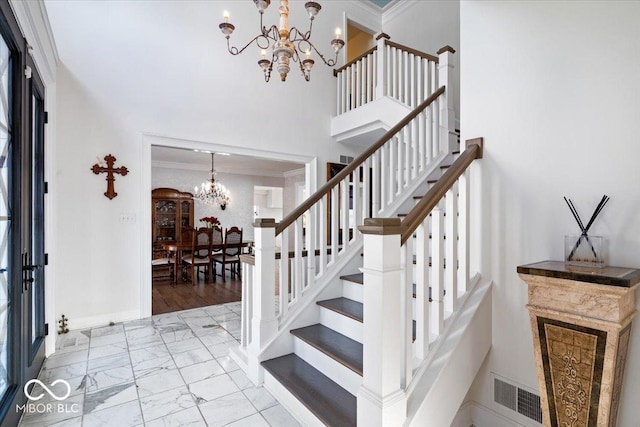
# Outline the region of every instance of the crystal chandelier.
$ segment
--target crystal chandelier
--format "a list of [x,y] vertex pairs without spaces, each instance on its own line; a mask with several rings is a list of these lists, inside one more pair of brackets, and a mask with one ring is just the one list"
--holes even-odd
[[[241,49],[230,46],[230,37],[235,28],[229,21],[229,15],[225,11],[224,16],[225,22],[218,25],[227,40],[228,52],[235,56],[241,53],[255,41],[257,46],[261,49],[262,58],[257,62],[264,72],[265,82],[269,81],[275,62],[277,71],[280,73],[281,81],[285,81],[290,69],[290,61],[298,62],[301,71],[306,81],[310,81],[310,73],[315,61],[310,57],[313,49],[327,66],[335,66],[339,52],[345,43],[340,37],[341,33],[340,28],[336,29],[336,38],[330,42],[335,52],[335,58],[327,60],[310,41],[313,22],[315,17],[321,9],[321,5],[316,2],[308,2],[304,4],[310,20],[309,30],[303,33],[295,27],[290,28],[288,19],[289,13],[288,0],[280,0],[279,17],[279,27],[272,25],[269,29],[263,25],[263,18],[264,12],[270,4],[271,0],[253,0],[260,14],[260,33],[250,41]],[[273,41],[271,59],[267,59],[267,50],[270,46]]]
[[211,173],[210,180],[202,183],[202,184],[199,190],[197,186],[194,188],[195,198],[203,202],[212,206],[218,205],[223,211],[230,200],[229,192],[224,185],[215,180],[214,157],[215,153],[211,153]]

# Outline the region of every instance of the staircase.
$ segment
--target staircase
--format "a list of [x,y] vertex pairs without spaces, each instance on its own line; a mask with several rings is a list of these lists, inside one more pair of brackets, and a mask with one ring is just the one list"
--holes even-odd
[[[453,419],[491,345],[491,316],[490,283],[469,273],[469,164],[482,156],[482,140],[470,141],[462,154],[458,136],[453,130],[452,93],[445,88],[450,79],[452,48],[439,51],[439,70],[437,77],[432,66],[425,66],[427,85],[416,70],[424,61],[394,51],[404,48],[381,38],[376,50],[338,71],[338,112],[344,116],[374,102],[376,97],[400,96],[402,102],[414,108],[375,142],[367,150],[280,223],[262,218],[255,223],[256,257],[243,257],[242,344],[230,354],[255,384],[263,384],[303,425],[354,426],[448,426]],[[365,64],[371,54],[376,60],[376,66]],[[276,251],[274,238],[278,235],[282,244]],[[414,89],[427,97],[420,103]],[[386,62],[399,60],[403,63],[394,67]],[[382,70],[401,70],[392,76]],[[341,77],[339,72],[350,72],[351,78]]]

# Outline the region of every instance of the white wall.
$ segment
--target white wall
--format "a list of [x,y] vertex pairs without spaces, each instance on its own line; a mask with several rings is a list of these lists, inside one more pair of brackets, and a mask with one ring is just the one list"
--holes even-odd
[[[235,226],[241,227],[243,231],[243,239],[253,239],[253,207],[254,203],[253,192],[254,185],[279,186],[284,186],[284,178],[243,175],[218,172],[215,179],[222,183],[229,191],[231,200],[224,211],[217,206],[213,207],[197,200],[194,205],[194,226],[197,228],[205,225],[198,220],[205,216],[215,216],[220,220],[223,229]],[[208,179],[209,172],[158,167],[152,167],[152,188],[168,187],[192,193],[194,192],[194,186],[200,186],[204,179]]]
[[[51,191],[55,204],[57,239],[53,249],[56,317],[63,313],[70,319],[70,328],[78,328],[135,318],[141,313],[140,284],[143,279],[142,221],[149,195],[141,190],[149,178],[143,175],[143,133],[238,147],[244,147],[317,158],[320,165],[337,161],[340,154],[355,155],[359,147],[340,146],[329,137],[329,121],[335,105],[334,78],[330,69],[317,61],[309,83],[304,82],[295,66],[284,84],[276,77],[267,85],[256,63],[260,53],[254,48],[237,57],[227,54],[225,40],[217,27],[226,8],[237,28],[231,42],[241,44],[251,39],[258,28],[258,14],[252,2],[221,1],[105,2],[47,1],[46,5],[60,56],[58,69],[55,184]],[[350,2],[333,2],[325,5],[314,23],[314,38],[323,52],[328,53],[334,28],[342,25],[344,10]],[[103,196],[106,185],[103,176],[95,176],[88,170],[93,163],[110,153],[131,171],[126,177],[117,177],[115,185],[118,196],[112,201]],[[305,28],[307,22],[302,0],[290,3],[292,24]],[[120,213],[136,214],[136,224],[119,224]],[[264,18],[276,23],[277,7],[271,6]]]
[[388,34],[393,41],[435,56],[439,49],[447,45],[452,46],[457,52],[453,55],[454,73],[454,83],[453,87],[456,113],[459,120],[460,102],[459,84],[460,80],[460,58],[461,54],[460,43],[460,2],[451,0],[413,1],[409,0],[399,3],[384,14],[382,24],[382,31]]
[[[496,283],[493,292],[494,345],[487,363],[469,396],[491,410],[500,411],[490,392],[489,371],[537,390],[532,341],[526,304],[527,294],[526,286],[515,273],[518,265],[549,259],[561,260],[563,256],[563,236],[579,231],[562,197],[571,197],[583,217],[588,217],[604,193],[612,199],[593,226],[591,233],[604,236],[609,242],[610,265],[640,268],[640,200],[639,183],[640,87],[640,2],[614,2],[462,1],[461,6],[461,90],[463,139],[485,136],[484,159],[480,160],[482,201],[481,232],[476,235],[478,263],[475,267]],[[640,325],[633,326],[618,426],[637,426],[637,397],[640,393]]]

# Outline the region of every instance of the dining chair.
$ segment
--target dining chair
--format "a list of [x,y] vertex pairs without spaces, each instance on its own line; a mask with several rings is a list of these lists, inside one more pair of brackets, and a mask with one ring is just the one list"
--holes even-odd
[[207,228],[200,228],[193,234],[191,253],[183,256],[182,258],[183,274],[183,278],[188,271],[190,271],[192,284],[195,285],[197,281],[197,275],[201,267],[205,269],[205,280],[209,277],[211,263],[212,235],[212,230]]
[[230,272],[232,277],[236,276],[239,278],[241,277],[240,268],[240,256],[242,248],[242,228],[234,227],[225,230],[225,238],[222,253],[213,256],[213,270],[215,275],[216,269],[216,264],[220,263],[222,265],[221,274],[224,282],[226,279],[225,268],[226,264],[231,264]]
[[212,252],[215,256],[216,253],[221,253],[223,246],[224,241],[223,240],[223,233],[221,228],[219,227],[214,227],[212,230]]
[[[175,256],[175,252],[171,250],[157,248],[153,250],[152,257],[152,279],[169,277],[168,278],[173,281],[175,272],[174,270]],[[160,270],[164,270],[165,268],[169,274],[160,275],[154,274]]]

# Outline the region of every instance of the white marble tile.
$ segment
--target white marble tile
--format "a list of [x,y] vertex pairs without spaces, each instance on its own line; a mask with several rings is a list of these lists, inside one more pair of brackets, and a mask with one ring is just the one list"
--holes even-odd
[[145,427],[206,427],[206,424],[197,407],[192,407],[187,409],[167,415],[145,423]]
[[178,412],[196,405],[193,397],[186,386],[176,388],[159,393],[139,398],[145,421],[149,421]]
[[154,337],[160,335],[159,330],[154,326],[147,326],[145,327],[141,327],[133,329],[128,329],[124,332],[128,342],[131,342],[142,339],[149,339],[150,337]]
[[119,344],[123,343],[126,344],[126,340],[124,332],[118,332],[108,335],[100,336],[95,338],[91,338],[90,343],[90,349],[101,346],[112,344]]
[[268,422],[272,427],[301,427],[301,425],[285,408],[278,404],[261,412],[263,416]]
[[132,364],[134,365],[138,364],[147,360],[157,359],[161,357],[165,357],[170,355],[169,352],[164,343],[163,343],[152,346],[143,348],[136,350],[130,351],[130,356]]
[[225,374],[225,371],[215,359],[213,359],[206,362],[185,367],[180,369],[183,378],[186,383],[189,384],[220,375]]
[[199,404],[217,399],[217,398],[240,391],[238,388],[228,375],[221,375],[215,377],[196,382],[188,385],[189,389],[196,399]]
[[58,356],[61,355],[69,353],[83,350],[87,350],[88,352],[89,346],[89,342],[87,339],[87,341],[81,344],[75,345],[68,345],[70,346],[60,348],[56,348],[56,349],[54,354]]
[[215,319],[216,316],[233,313],[233,311],[229,308],[223,305],[214,305],[216,306],[211,306],[204,309],[204,311]]
[[102,426],[106,427],[123,426],[136,426],[143,423],[143,420],[139,402],[136,400],[84,415],[83,420],[83,427],[93,427]]
[[91,347],[89,351],[89,360],[96,359],[119,354],[126,354],[129,350],[126,341],[125,341],[104,345],[96,347]]
[[128,340],[128,346],[130,351],[151,347],[164,344],[163,340],[159,334],[156,335],[148,336],[134,340]]
[[148,360],[133,365],[134,374],[136,378],[141,378],[177,369],[176,363],[174,361],[172,357],[170,355]]
[[86,379],[86,391],[90,392],[107,388],[116,385],[133,381],[133,369],[129,366],[114,368],[87,374]]
[[174,370],[172,371],[165,372],[158,374],[136,379],[136,382],[138,386],[138,393],[141,398],[166,391],[171,389],[186,386],[184,381],[178,370]]
[[182,368],[191,365],[204,362],[209,360],[213,360],[213,357],[209,351],[204,348],[192,350],[175,354],[173,356],[174,361],[178,368]]
[[83,411],[86,414],[104,409],[138,399],[137,389],[134,382],[131,382],[109,387],[101,390],[86,394]]
[[81,376],[85,374],[87,370],[87,362],[86,361],[82,362],[76,363],[51,369],[43,368],[39,375],[39,379],[46,383],[50,383],[57,379],[61,379],[72,378]]
[[82,418],[83,417],[79,416],[52,424],[50,424],[46,427],[81,427],[82,425]]
[[166,334],[177,331],[185,330],[190,328],[188,324],[182,320],[178,320],[180,321],[169,322],[157,325],[156,326],[157,330],[161,335]]
[[225,371],[229,373],[237,370],[241,368],[227,355],[226,356],[216,357],[216,359],[221,366],[222,366]]
[[176,313],[166,313],[162,314],[151,317],[153,321],[156,326],[167,325],[171,324],[184,323],[183,319]]
[[123,353],[112,355],[111,356],[94,359],[88,361],[88,365],[87,372],[90,373],[120,367],[131,366],[130,357],[127,351]]
[[224,329],[218,329],[215,333],[209,334],[205,336],[201,336],[199,337],[202,343],[206,346],[211,346],[234,340],[232,336]]
[[80,394],[75,396],[68,397],[63,403],[63,407],[58,406],[59,401],[51,402],[51,411],[45,411],[25,413],[22,418],[20,425],[26,427],[40,427],[79,417],[82,413],[84,395]]
[[220,325],[224,322],[234,321],[238,320],[238,322],[241,318],[241,316],[236,313],[232,312],[227,312],[229,313],[225,313],[212,316]]
[[56,349],[59,350],[67,349],[84,345],[89,343],[90,337],[90,330],[74,330],[64,334],[58,335],[56,342]]
[[213,356],[217,358],[220,357],[227,356],[231,347],[237,347],[240,345],[236,340],[232,339],[221,343],[207,347]]
[[231,394],[209,402],[205,403],[199,405],[200,410],[209,427],[219,427],[241,419],[256,413],[256,410],[250,402],[241,392]]
[[189,339],[195,338],[196,336],[190,328],[184,328],[184,329],[168,332],[161,334],[162,338],[165,343],[170,343],[178,341],[183,341]]
[[196,317],[192,317],[185,319],[185,321],[189,327],[194,328],[206,326],[217,326],[218,324],[214,319],[214,318],[203,313],[203,315]]
[[226,425],[228,427],[270,427],[266,420],[259,414],[253,414],[253,415],[239,420]]
[[237,370],[229,373],[229,375],[236,385],[242,390],[253,387],[255,386],[242,370]]
[[91,338],[93,339],[99,337],[123,332],[124,330],[123,324],[119,323],[121,324],[116,324],[103,327],[93,328],[91,331]]
[[65,353],[59,354],[55,353],[45,360],[45,365],[44,365],[47,369],[51,369],[59,367],[77,363],[87,361],[88,357],[88,349],[83,349],[76,351],[72,351]]
[[251,402],[258,411],[261,411],[278,404],[277,400],[263,387],[254,387],[256,386],[244,389],[243,392],[245,395]]
[[[69,386],[70,391],[70,396],[74,396],[80,394],[84,395],[85,389],[85,375],[73,378],[59,378],[65,380]],[[38,400],[38,403],[43,403],[54,402],[53,396],[44,390],[40,384],[36,383],[31,391],[31,396],[37,396],[43,394],[42,398]],[[66,384],[62,383],[58,383],[52,386],[51,383],[45,382],[45,384],[50,391],[57,396],[61,396],[67,393],[68,390]]]
[[192,329],[195,335],[199,337],[201,337],[218,333],[221,331],[226,331],[221,327],[217,324],[211,324],[209,325],[197,326],[193,326]]
[[173,342],[171,343],[167,343],[167,347],[172,354],[174,355],[182,352],[199,349],[205,349],[205,347],[198,338],[193,338],[186,340]]
[[153,322],[152,318],[146,318],[142,319],[132,321],[126,322],[125,321],[124,326],[125,332],[141,328],[152,327],[154,326],[154,322]]
[[178,313],[179,317],[183,319],[187,319],[200,317],[207,316],[207,314],[205,310],[201,308],[194,308],[196,309],[185,310]]

